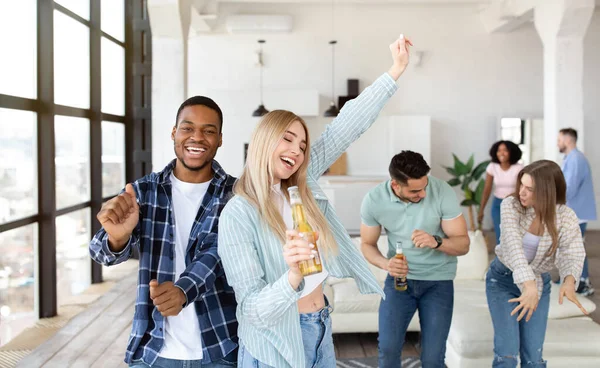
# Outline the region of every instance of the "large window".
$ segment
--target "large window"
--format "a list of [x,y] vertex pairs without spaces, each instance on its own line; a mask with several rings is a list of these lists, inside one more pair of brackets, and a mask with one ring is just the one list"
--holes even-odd
[[0,49],[5,51],[0,59],[0,94],[4,94],[28,98],[36,98],[36,78],[37,74],[36,61],[37,50],[35,46],[37,41],[36,28],[36,0],[20,0],[11,2],[9,12],[7,2],[0,3]]
[[92,283],[102,281],[101,267],[90,260],[88,248],[89,239],[100,227],[95,217],[103,202],[120,192],[128,180],[133,180],[148,172],[151,166],[150,126],[151,54],[151,37],[145,0],[20,0],[0,3],[0,49],[7,51],[0,62],[0,347],[41,317],[55,316],[61,305],[77,302],[77,296]]
[[36,121],[37,117],[35,112],[0,108],[0,158],[0,215],[0,223],[5,223],[36,214],[38,202],[37,193],[37,145]]

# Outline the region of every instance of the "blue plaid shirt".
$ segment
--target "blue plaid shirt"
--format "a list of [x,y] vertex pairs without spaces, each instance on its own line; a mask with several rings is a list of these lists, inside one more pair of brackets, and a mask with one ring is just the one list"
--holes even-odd
[[235,178],[227,174],[215,160],[212,164],[214,176],[204,197],[192,228],[186,254],[186,271],[180,275],[175,275],[174,255],[175,239],[175,226],[173,213],[170,175],[175,167],[175,159],[160,172],[149,174],[133,183],[140,210],[140,220],[124,250],[117,253],[111,251],[108,246],[108,235],[102,228],[90,242],[90,254],[95,261],[108,266],[120,263],[130,258],[135,246],[140,254],[137,296],[132,329],[124,362],[129,363],[141,361],[151,366],[156,360],[164,342],[165,319],[155,307],[149,296],[149,281],[155,279],[159,282],[172,281],[184,291],[187,299],[185,306],[194,303],[199,321],[203,352],[202,363],[216,362],[237,348],[236,300],[233,289],[227,283],[220,258],[217,253],[217,233],[219,216],[227,201],[231,197]]

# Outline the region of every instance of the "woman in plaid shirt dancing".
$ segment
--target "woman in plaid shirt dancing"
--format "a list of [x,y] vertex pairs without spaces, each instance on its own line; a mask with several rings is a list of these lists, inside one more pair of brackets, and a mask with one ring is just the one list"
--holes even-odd
[[550,281],[549,271],[556,266],[559,271],[562,283],[559,296],[560,305],[565,297],[587,314],[577,299],[575,292],[582,269],[585,253],[577,218],[574,212],[566,206],[566,183],[560,167],[552,161],[542,160],[526,166],[518,175],[515,193],[504,200],[501,209],[501,238],[496,250],[497,257],[491,264],[486,277],[486,294],[494,328],[494,354],[493,367],[516,367],[519,353],[522,367],[547,367],[542,354],[549,309]]

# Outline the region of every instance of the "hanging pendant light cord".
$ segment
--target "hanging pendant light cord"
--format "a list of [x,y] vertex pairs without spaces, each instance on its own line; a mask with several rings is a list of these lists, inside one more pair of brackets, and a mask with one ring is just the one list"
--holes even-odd
[[334,52],[335,45],[334,41],[331,41],[332,57],[332,67],[331,65],[332,71],[332,79],[331,83],[332,85],[332,102],[334,102],[335,98],[334,87],[335,73],[334,75],[335,70],[335,66],[334,68],[335,62],[335,50]]
[[263,47],[261,42],[260,44],[260,54],[259,58],[260,66],[260,99],[261,105],[264,105],[263,100]]
[[332,41],[330,41],[332,52],[332,65],[331,63],[332,74],[331,72],[332,78],[331,82],[332,86],[332,103],[335,103],[334,83],[335,77],[335,42],[336,44],[335,37],[335,0],[331,0],[331,14],[332,36]]

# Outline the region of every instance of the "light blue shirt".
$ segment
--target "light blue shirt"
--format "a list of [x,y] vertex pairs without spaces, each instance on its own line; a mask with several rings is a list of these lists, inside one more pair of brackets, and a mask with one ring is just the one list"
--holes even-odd
[[575,148],[570,153],[565,156],[562,169],[567,185],[567,207],[573,209],[580,221],[592,221],[597,219],[595,197],[592,180],[592,176],[590,166],[587,159],[580,151]]
[[[236,316],[239,324],[238,334],[245,347],[254,358],[270,366],[280,368],[288,367],[305,368],[305,358],[297,304],[302,292],[302,286],[297,290],[292,289],[288,281],[288,267],[283,258],[283,244],[261,219],[256,208],[242,197],[236,196],[230,200],[220,216],[218,248],[229,284],[233,287],[238,305]],[[339,278],[354,278],[361,293],[378,293],[385,296],[362,255],[350,238],[341,222],[317,182],[318,178],[331,166],[340,155],[370,127],[385,104],[398,88],[393,80],[386,72],[355,99],[348,102],[334,121],[315,142],[311,149],[307,183],[318,205],[325,216],[339,248],[338,254],[324,257],[323,261],[330,275]]]

